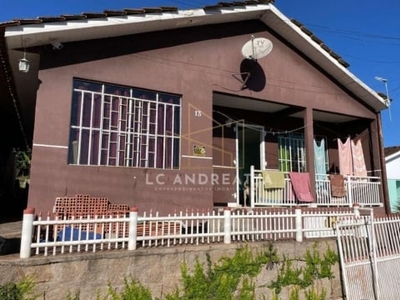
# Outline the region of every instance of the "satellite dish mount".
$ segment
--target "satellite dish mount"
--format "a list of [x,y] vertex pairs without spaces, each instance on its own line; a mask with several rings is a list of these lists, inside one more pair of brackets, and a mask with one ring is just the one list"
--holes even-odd
[[[241,89],[244,89],[249,79],[251,78],[253,71],[256,67],[261,68],[257,61],[262,58],[268,55],[272,50],[273,46],[272,42],[268,39],[264,38],[256,38],[253,34],[250,40],[245,43],[242,47],[241,52],[245,59],[241,64],[246,66],[243,68],[245,69],[241,68],[241,73],[232,75],[237,79],[243,83]],[[240,75],[241,78],[238,78],[237,75]]]

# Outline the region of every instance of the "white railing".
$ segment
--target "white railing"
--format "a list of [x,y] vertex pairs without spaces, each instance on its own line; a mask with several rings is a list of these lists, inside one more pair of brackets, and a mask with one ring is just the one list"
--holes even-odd
[[344,176],[344,185],[346,193],[345,197],[333,197],[331,191],[331,184],[327,175],[321,175],[317,174],[315,182],[316,190],[316,201],[312,203],[306,203],[302,204],[297,202],[293,191],[291,182],[287,172],[285,175],[285,187],[282,189],[264,189],[264,182],[262,174],[262,170],[257,170],[252,166],[249,178],[250,186],[248,187],[250,199],[251,207],[264,206],[290,206],[303,205],[307,206],[311,205],[326,206],[347,206],[351,207],[353,204],[357,203],[363,206],[381,206],[382,202],[380,196],[380,177],[372,176],[363,177],[353,176]]
[[331,210],[324,208],[305,208],[297,207],[232,210],[228,208],[203,213],[197,212],[189,212],[163,216],[148,214],[138,215],[137,209],[133,208],[126,217],[92,217],[72,219],[52,219],[49,215],[45,218],[34,216],[34,209],[25,209],[24,214],[22,232],[20,258],[27,258],[33,255],[57,255],[68,253],[93,252],[111,250],[134,250],[138,247],[168,247],[182,245],[192,245],[220,243],[264,241],[293,240],[300,242],[305,238],[330,237],[336,236],[333,230],[334,221],[343,218],[351,218],[355,213],[354,209],[346,208]]
[[398,271],[400,266],[400,215],[374,216],[373,209],[369,209],[369,213],[354,219],[350,222],[338,222],[337,227],[338,251],[339,251],[341,271],[346,299],[399,299],[398,290],[392,287],[397,287],[400,274]]

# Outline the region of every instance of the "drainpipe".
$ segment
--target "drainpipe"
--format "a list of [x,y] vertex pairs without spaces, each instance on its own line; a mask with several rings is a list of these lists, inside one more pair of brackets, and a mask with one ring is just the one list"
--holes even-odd
[[382,122],[381,118],[381,114],[379,111],[377,114],[378,140],[379,146],[379,153],[381,169],[381,182],[384,201],[385,211],[386,215],[391,213],[389,196],[388,189],[387,174],[386,169],[386,165],[384,152],[383,139]]

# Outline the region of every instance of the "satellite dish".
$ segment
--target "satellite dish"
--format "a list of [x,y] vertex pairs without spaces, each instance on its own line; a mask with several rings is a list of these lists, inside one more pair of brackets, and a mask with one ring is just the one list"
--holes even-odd
[[272,42],[268,39],[264,38],[255,38],[252,35],[252,39],[244,44],[241,50],[243,56],[247,59],[256,60],[266,56],[272,51],[273,46]]

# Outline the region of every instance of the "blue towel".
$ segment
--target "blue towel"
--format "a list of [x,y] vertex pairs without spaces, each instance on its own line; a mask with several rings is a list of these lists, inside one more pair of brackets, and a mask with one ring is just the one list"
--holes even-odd
[[[79,229],[77,228],[72,229],[71,227],[65,227],[65,229],[63,230],[59,231],[57,235],[57,241],[78,241],[81,240],[81,241],[88,240],[98,240],[102,238],[102,234],[97,234],[94,232],[80,231],[80,239],[79,236]],[[65,233],[64,240],[63,239],[64,230],[65,230]]]

